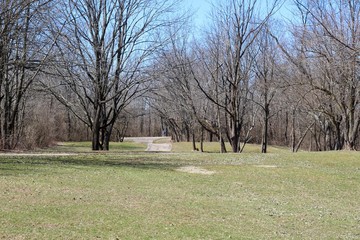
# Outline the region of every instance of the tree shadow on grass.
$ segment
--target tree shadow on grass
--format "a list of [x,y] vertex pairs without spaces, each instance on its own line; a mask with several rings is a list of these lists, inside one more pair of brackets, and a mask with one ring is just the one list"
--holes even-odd
[[94,167],[98,168],[102,167],[127,168],[134,168],[148,170],[164,170],[171,171],[185,164],[180,161],[169,158],[156,157],[156,154],[133,154],[129,155],[125,154],[121,155],[109,154],[99,155],[101,154],[81,154],[83,155],[65,156],[19,156],[13,155],[0,158],[0,176],[11,175],[26,174],[26,172],[32,173],[39,170],[36,166],[71,167]]
[[175,163],[171,163],[164,161],[142,160],[137,159],[127,160],[84,160],[64,159],[58,159],[52,162],[54,163],[71,166],[77,166],[100,167],[123,167],[145,169],[153,169],[168,170],[172,170],[177,167],[182,165]]

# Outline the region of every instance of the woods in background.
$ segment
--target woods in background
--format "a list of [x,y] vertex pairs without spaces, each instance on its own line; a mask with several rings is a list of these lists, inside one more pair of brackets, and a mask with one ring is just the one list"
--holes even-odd
[[[56,141],[79,140],[91,140],[93,150],[109,150],[109,140],[121,141],[124,136],[148,136],[169,135],[176,141],[192,141],[194,150],[199,148],[195,142],[219,141],[219,151],[241,152],[248,143],[260,143],[262,152],[266,153],[268,144],[287,146],[294,152],[301,148],[314,151],[337,150],[355,150],[360,147],[360,75],[359,71],[360,1],[330,0],[292,0],[290,4],[292,11],[291,20],[276,13],[284,6],[282,1],[273,0],[268,2],[253,0],[214,1],[210,19],[207,26],[200,30],[195,28],[188,13],[179,11],[180,1],[116,0],[83,0],[77,1],[35,0],[1,1],[0,13],[0,149],[30,148],[46,146]],[[226,149],[225,142],[229,142],[232,149]]]

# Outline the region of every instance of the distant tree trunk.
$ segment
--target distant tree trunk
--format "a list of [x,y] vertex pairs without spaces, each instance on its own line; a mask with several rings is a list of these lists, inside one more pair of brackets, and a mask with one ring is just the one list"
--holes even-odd
[[67,141],[71,141],[72,125],[71,117],[69,109],[66,109],[67,119]]
[[336,117],[335,121],[334,125],[335,123],[335,128],[336,132],[335,133],[336,135],[335,150],[341,150],[343,147],[342,135],[341,131],[342,132],[340,127],[342,119],[341,115],[340,115]]
[[262,141],[262,153],[267,153],[268,137],[268,132],[269,114],[269,104],[265,104],[264,113],[265,113],[264,120],[263,134]]
[[145,123],[144,119],[144,115],[145,114],[141,115],[140,120],[140,133],[142,137],[144,134],[144,121]]
[[307,127],[307,128],[303,134],[300,138],[298,143],[295,148],[294,152],[297,152],[300,148],[300,147],[304,140],[308,132],[315,123],[315,122],[313,123]]
[[223,153],[227,153],[227,151],[225,143],[223,138],[221,136],[220,140],[221,148],[220,152]]
[[328,151],[326,150],[331,150],[333,149],[331,135],[331,127],[329,123],[330,122],[326,120],[325,123],[325,134],[324,138],[325,144],[324,148],[326,148],[323,150]]
[[235,119],[234,118],[231,124],[232,125],[231,129],[231,133],[232,137],[229,139],[231,144],[232,150],[232,152],[236,153],[240,152],[240,130],[241,130],[239,126],[239,120]]
[[314,138],[316,149],[316,151],[321,151],[321,146],[320,146],[321,144],[319,142],[319,138],[317,129],[317,125],[315,124],[314,124],[313,138]]
[[353,141],[345,141],[345,145],[344,149],[347,150],[352,151],[356,150],[355,147],[355,142]]
[[293,109],[292,114],[292,152],[295,152],[296,150],[296,132],[295,127],[296,115],[296,111],[297,110]]
[[106,128],[105,133],[103,144],[103,150],[109,151],[109,145],[111,137],[112,129],[112,125],[111,127],[107,127],[111,129],[107,129]]
[[[349,116],[346,116],[345,120],[346,122],[346,127],[344,137],[344,149],[352,151],[355,150],[355,143],[360,134],[360,118],[358,115],[356,118],[356,114],[355,107],[353,107],[350,111]],[[350,102],[351,107],[352,106],[356,106],[355,101],[356,103],[355,97],[353,97]],[[356,95],[354,88],[352,88],[352,95]]]
[[189,142],[190,142],[190,129],[188,125],[186,124],[185,123],[185,127],[186,141]]
[[100,145],[100,131],[96,129],[93,129],[92,132],[92,150],[96,150],[94,151],[100,150],[101,146]]
[[209,142],[213,142],[213,136],[214,134],[213,133],[209,131]]
[[152,123],[151,118],[151,114],[150,109],[149,107],[148,116],[148,135],[150,138],[151,134],[151,125]]
[[193,151],[198,151],[198,148],[196,146],[196,142],[194,130],[192,132],[192,145]]
[[97,150],[102,150],[102,147],[100,142],[101,136],[101,114],[102,110],[100,106],[97,106],[96,108],[95,115],[92,126],[91,125],[92,137],[92,150],[99,151]]
[[285,126],[284,137],[285,143],[288,147],[289,142],[288,139],[288,128],[289,120],[288,113],[286,110],[285,117]]
[[205,130],[202,126],[201,128],[201,132],[200,147],[200,151],[203,152],[204,152],[203,144],[204,140],[204,132]]

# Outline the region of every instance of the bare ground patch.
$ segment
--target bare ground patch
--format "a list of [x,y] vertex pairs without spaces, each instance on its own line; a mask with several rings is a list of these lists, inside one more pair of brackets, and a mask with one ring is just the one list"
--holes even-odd
[[148,145],[146,151],[155,152],[170,152],[172,148],[172,145],[169,143],[156,144],[154,143],[148,143]]
[[275,165],[255,165],[256,167],[263,168],[277,168],[277,166]]
[[[143,143],[147,144],[147,149],[144,151],[155,152],[170,152],[172,148],[171,139],[170,137],[128,137],[123,140],[127,141],[131,141],[139,143]],[[155,143],[159,141],[162,143]]]
[[215,171],[210,171],[203,168],[198,167],[194,166],[185,166],[183,167],[178,168],[175,170],[182,172],[190,173],[195,174],[212,175],[216,173]]

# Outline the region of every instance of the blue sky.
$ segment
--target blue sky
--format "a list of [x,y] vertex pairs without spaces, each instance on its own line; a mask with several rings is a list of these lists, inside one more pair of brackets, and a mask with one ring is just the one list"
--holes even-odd
[[[198,27],[203,25],[206,24],[207,19],[209,19],[209,15],[211,10],[211,4],[212,0],[184,0],[184,2],[185,8],[189,8],[194,11],[196,11],[194,18],[195,23]],[[277,14],[279,16],[284,16],[288,18],[290,17],[291,19],[290,13],[288,9],[290,8],[290,0],[285,0],[285,3],[281,9]],[[218,1],[220,0],[215,0]]]
[[209,0],[185,0],[184,3],[186,8],[190,8],[192,11],[196,11],[195,15],[194,16],[194,20],[197,26],[200,26],[207,22],[206,21],[208,17],[208,15],[211,9],[211,5],[209,2]]

